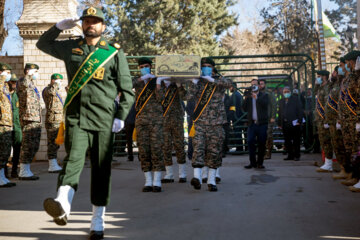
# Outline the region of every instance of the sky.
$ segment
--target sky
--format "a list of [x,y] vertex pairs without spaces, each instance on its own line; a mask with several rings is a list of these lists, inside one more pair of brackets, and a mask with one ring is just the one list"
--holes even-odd
[[[4,55],[6,54],[10,56],[19,55],[23,55],[22,44],[22,39],[20,38],[18,29],[16,26],[15,22],[20,18],[22,10],[22,0],[6,0],[5,7],[5,25],[8,26],[8,35],[5,41],[0,55]],[[238,0],[235,6],[231,7],[230,10],[239,14],[239,18],[238,21],[240,30],[251,30],[253,23],[251,22],[254,17],[260,17],[260,10],[268,4],[268,0]],[[328,0],[322,0],[322,7],[323,11],[328,10],[336,9],[336,5]]]

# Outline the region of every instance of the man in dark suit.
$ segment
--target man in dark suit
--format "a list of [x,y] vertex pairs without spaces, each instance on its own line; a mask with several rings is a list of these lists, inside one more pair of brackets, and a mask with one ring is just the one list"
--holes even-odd
[[284,87],[283,92],[284,98],[280,100],[279,107],[279,112],[278,125],[282,128],[285,140],[285,144],[288,155],[284,160],[293,160],[298,161],[300,158],[300,147],[301,131],[300,126],[302,121],[303,115],[303,111],[301,103],[299,97],[295,95],[291,95],[290,87]]
[[[269,95],[265,92],[259,92],[259,83],[257,79],[253,79],[251,82],[251,89],[249,89],[244,93],[245,97],[243,104],[243,109],[247,112],[248,122],[247,140],[248,144],[249,152],[250,164],[244,167],[247,169],[255,168],[256,167],[260,169],[264,168],[263,164],[265,151],[266,147],[267,131],[268,121],[269,123],[268,105]],[[256,143],[257,145],[258,149],[257,160],[256,158]]]

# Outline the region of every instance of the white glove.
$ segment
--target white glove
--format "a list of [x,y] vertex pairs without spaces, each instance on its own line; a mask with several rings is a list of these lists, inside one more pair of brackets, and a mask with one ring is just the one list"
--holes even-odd
[[164,80],[165,86],[168,88],[170,86],[171,82],[167,80]]
[[58,90],[60,89],[62,84],[61,81],[62,80],[55,80],[55,84]]
[[358,57],[357,58],[355,66],[355,70],[360,70],[360,56]]
[[143,76],[142,75],[140,79],[143,81],[146,80],[156,77],[155,76],[151,74],[147,74]]
[[28,71],[27,75],[31,76],[35,74],[37,70],[38,69],[32,69],[28,70]]
[[198,83],[199,79],[192,79],[193,84],[197,85],[196,84]]
[[181,87],[181,83],[179,83],[177,82],[176,84],[178,88]]
[[214,82],[214,78],[213,78],[209,76],[202,76],[203,79],[205,79],[210,82]]
[[161,78],[157,78],[156,81],[157,86],[158,85],[161,85],[161,83],[163,80],[163,78],[159,77]]
[[341,130],[341,125],[338,123],[336,123],[336,128],[337,130]]
[[5,82],[8,82],[11,78],[11,74],[7,73],[9,72],[4,71],[0,74],[3,76],[5,76]]
[[121,131],[121,130],[124,126],[124,121],[121,120],[117,118],[115,118],[113,123],[112,130],[113,133],[117,133]]
[[324,124],[324,128],[327,129],[329,129],[329,125],[328,124]]
[[356,123],[356,131],[359,132],[360,132],[360,123]]
[[56,22],[56,26],[59,30],[63,30],[70,29],[76,26],[76,22],[80,19],[76,18],[67,18],[69,19],[65,19],[57,23]]

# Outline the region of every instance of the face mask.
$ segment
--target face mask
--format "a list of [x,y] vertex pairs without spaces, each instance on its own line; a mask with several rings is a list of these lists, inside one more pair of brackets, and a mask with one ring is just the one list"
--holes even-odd
[[321,77],[317,77],[316,80],[318,84],[322,84],[322,78]]
[[212,74],[212,68],[210,67],[204,67],[200,68],[202,69],[202,75],[205,76],[211,76]]
[[140,69],[142,77],[143,76],[149,74],[150,74],[151,71],[149,67],[145,67]]
[[39,74],[38,73],[34,73],[32,76],[33,81],[34,80],[38,79]]
[[338,70],[338,75],[344,76],[345,74],[345,73],[341,67],[339,67]]
[[345,64],[345,68],[347,72],[351,72],[351,70],[348,66],[348,64]]
[[286,98],[290,98],[291,94],[292,93],[284,93],[284,97]]
[[5,83],[6,82],[10,81],[11,77],[11,75],[9,74],[7,74],[5,79]]

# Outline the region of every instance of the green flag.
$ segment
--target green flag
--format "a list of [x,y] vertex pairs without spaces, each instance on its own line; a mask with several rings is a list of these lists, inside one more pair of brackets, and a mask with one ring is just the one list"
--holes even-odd
[[[322,10],[322,16],[324,33],[324,37],[327,38],[334,37],[340,40],[340,36],[337,34],[335,29],[326,15]],[[312,0],[314,8],[314,16],[316,20],[316,23],[318,20],[318,11],[317,2],[316,0]]]

